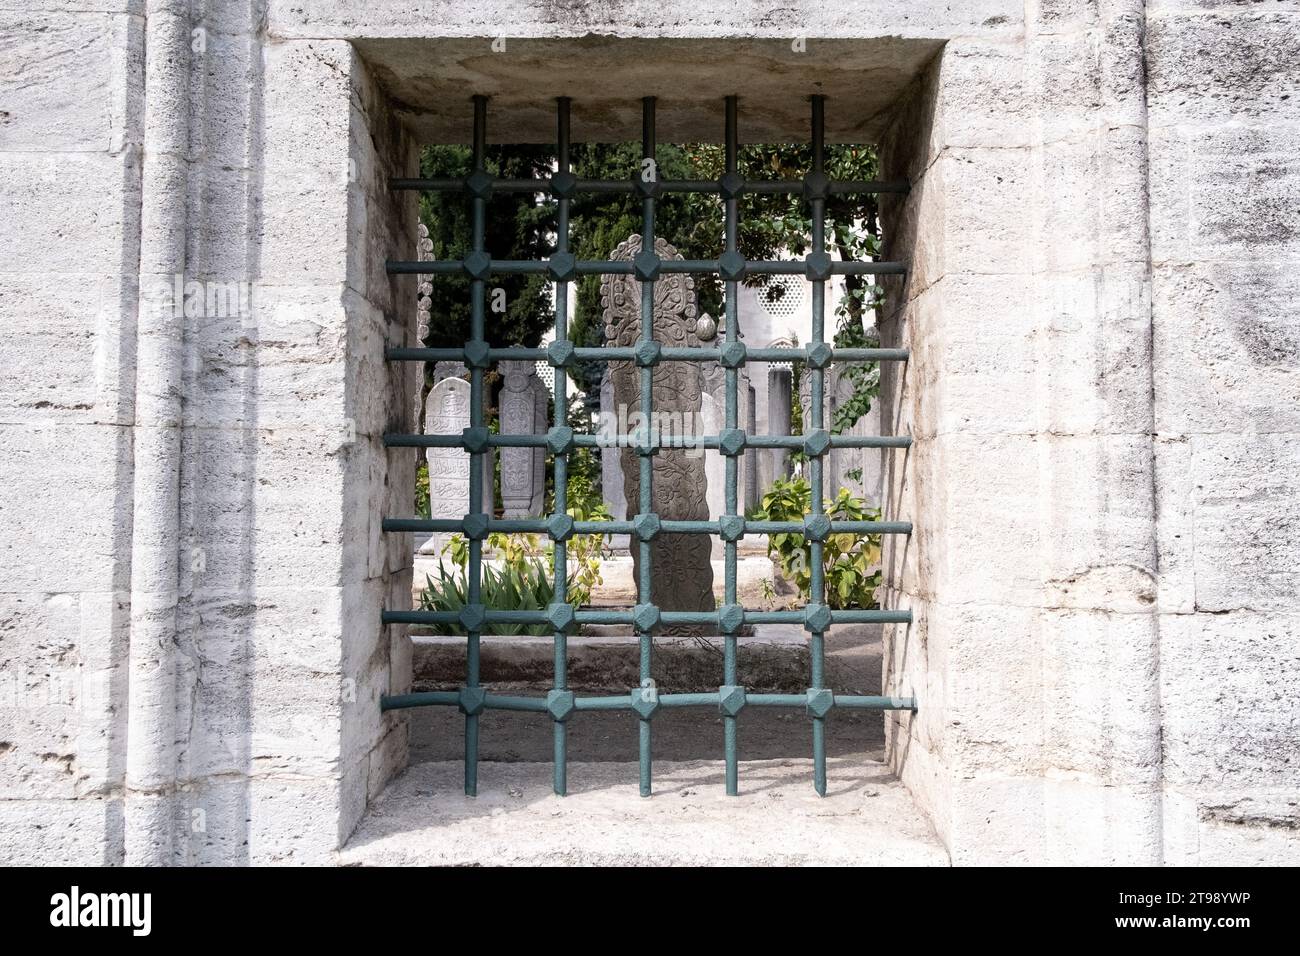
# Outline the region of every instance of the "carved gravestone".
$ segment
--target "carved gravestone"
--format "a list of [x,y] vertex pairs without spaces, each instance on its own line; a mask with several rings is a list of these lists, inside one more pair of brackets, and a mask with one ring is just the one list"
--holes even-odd
[[[614,444],[601,444],[602,477],[602,496],[614,520],[625,520],[628,513],[627,503],[624,497],[623,471],[620,451]],[[613,434],[617,431],[618,414],[615,402],[613,381],[607,366],[602,378],[600,394],[600,414],[601,428]]]
[[[539,384],[534,361],[502,361],[498,368],[504,380],[499,398],[501,434],[536,435],[539,420],[545,424],[545,397],[534,385]],[[536,467],[539,449],[524,447],[504,447],[500,449],[501,473],[501,494],[505,518],[526,518],[540,513],[532,510],[538,494]],[[538,414],[539,393],[541,397],[541,415]]]
[[[416,345],[423,348],[430,333],[432,297],[433,286],[431,276],[419,276],[418,286],[416,328]],[[433,258],[433,247],[426,224],[420,222],[418,230],[417,257],[419,261],[426,261]],[[427,363],[420,362],[418,366],[418,385],[414,399],[414,412],[413,421],[421,421],[421,399],[427,372]]]
[[[529,516],[541,516],[545,510],[546,447],[534,447],[532,451],[532,466],[533,472],[532,483],[533,491],[528,510]],[[548,403],[551,396],[546,385],[536,373],[536,366],[534,366],[534,373],[530,380],[530,387],[534,394],[534,417],[532,433],[536,435],[546,434],[548,430]]]
[[[469,511],[470,456],[465,450],[454,448],[427,448],[426,452],[429,480],[430,517],[437,519],[462,519]],[[425,434],[459,434],[468,426],[470,418],[470,384],[461,378],[447,376],[435,385],[427,397],[423,424]],[[436,535],[420,549],[426,553],[438,553],[445,536]]]
[[[717,435],[726,427],[725,405],[726,399],[725,370],[719,366],[702,365],[700,373],[702,398],[700,434]],[[719,450],[710,449],[705,452],[705,470],[707,481],[707,500],[710,519],[715,520],[726,513],[726,459]],[[737,511],[742,514],[756,503],[752,499],[757,487],[757,477],[753,455],[742,455],[737,458]],[[753,390],[744,371],[737,375],[737,424],[752,435],[755,425],[753,410]],[[715,537],[712,545],[714,556],[719,557],[724,554],[723,541]]]
[[[759,505],[759,471],[757,458],[752,456],[742,456],[743,467],[740,474],[743,481],[741,486],[743,490],[740,496],[740,509],[743,514]],[[743,404],[744,414],[744,428],[747,434],[757,434],[756,389],[749,381],[748,377],[742,374],[741,381],[745,396]]]
[[[651,540],[652,572],[651,600],[662,610],[714,611],[710,536],[660,533]],[[652,458],[651,506],[662,520],[707,520],[705,463],[699,449],[664,449]],[[699,346],[694,283],[688,275],[663,275],[654,285],[653,337],[665,347]],[[652,372],[652,410],[670,422],[696,421],[701,409],[700,376],[694,363],[660,362]],[[601,287],[607,345],[622,347],[634,346],[639,337],[641,285],[632,275],[605,275]],[[615,407],[627,410],[625,421],[640,410],[640,369],[630,361],[609,362]],[[635,514],[639,500],[639,460],[634,449],[623,448],[620,453],[624,496],[629,514]],[[615,249],[610,259],[628,261],[641,249],[641,237],[633,236]],[[658,238],[654,249],[661,259],[681,259],[675,248]],[[634,573],[639,577],[640,548],[634,534],[631,551],[634,559]],[[664,633],[695,633],[699,628],[663,627]]]
[[[495,471],[497,451],[496,447],[490,447],[483,453],[482,496],[485,512],[490,515],[494,512],[495,489]],[[454,361],[440,361],[433,364],[432,376],[435,388],[444,381],[453,378],[458,378],[465,382],[467,393],[469,385],[468,379],[469,371],[463,363]],[[484,422],[488,417],[488,390],[485,386],[483,399],[484,407]],[[462,425],[457,425],[449,434],[459,435],[464,427],[468,427],[470,423],[468,417]],[[432,434],[427,427],[427,410],[425,434]],[[468,410],[468,397],[464,405]],[[423,552],[427,553],[427,548],[423,548]]]
[[[769,365],[767,398],[768,435],[787,436],[791,434],[792,371],[789,366],[774,365]],[[777,479],[787,479],[791,476],[790,450],[782,448],[775,448],[766,451],[770,464],[770,475],[769,484]]]
[[[856,496],[862,496],[861,478],[853,474],[861,465],[861,455],[857,449],[838,448],[829,450],[823,459],[823,490],[825,499],[833,499],[841,488],[847,488]],[[822,428],[832,431],[835,412],[853,397],[853,381],[837,367],[832,367],[824,374]],[[805,434],[811,429],[811,374],[801,376],[800,389],[800,401]],[[845,434],[854,436],[867,434],[868,423],[861,419]]]

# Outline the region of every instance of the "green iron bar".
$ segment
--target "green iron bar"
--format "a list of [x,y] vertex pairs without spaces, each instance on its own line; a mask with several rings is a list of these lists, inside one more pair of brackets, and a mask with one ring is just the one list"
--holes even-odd
[[[724,685],[719,691],[719,705],[726,699],[729,705],[724,710],[725,792],[732,797],[738,794],[738,710],[733,703],[744,699],[744,691],[737,678],[737,634],[733,631],[724,634]],[[724,134],[725,166],[724,180],[738,176],[737,161],[738,152],[737,97],[733,95],[725,98],[725,130]],[[724,548],[724,606],[729,609],[740,608],[737,596],[737,540],[729,535]],[[738,258],[738,200],[730,193],[725,201],[724,246],[722,261]],[[739,340],[737,294],[738,283],[733,277],[725,281],[725,345],[731,349]],[[734,434],[738,426],[737,417],[738,368],[730,363],[725,371],[725,429]],[[743,516],[738,516],[737,489],[737,456],[728,454],[725,459],[725,503],[727,524]]]
[[[837,348],[816,356],[813,361],[852,362],[909,361],[909,350],[894,348]],[[464,348],[433,348],[391,347],[385,351],[385,360],[421,362],[464,361]],[[781,363],[809,361],[809,350],[802,348],[746,348],[744,362],[767,362]],[[635,361],[637,357],[635,347],[574,347],[571,361]],[[658,354],[658,361],[717,362],[721,357],[721,349],[698,347],[663,347]],[[547,361],[553,356],[549,350],[541,348],[508,347],[488,349],[484,361],[489,364],[504,360]]]
[[[654,631],[654,627],[643,627],[634,610],[578,610],[569,605],[554,605],[544,610],[501,610],[489,608],[473,612],[472,620],[477,623],[552,624],[558,608],[563,620],[576,624],[634,624],[646,631]],[[381,616],[383,624],[443,625],[467,622],[467,610],[455,611],[385,610]],[[843,609],[829,611],[824,623],[897,623],[908,624],[913,621],[909,610]],[[764,611],[743,609],[738,622],[740,626],[756,624],[802,624],[806,626],[818,619],[806,610]],[[722,629],[721,611],[663,611],[658,614],[660,624],[708,625]]]
[[[418,692],[400,695],[385,695],[381,697],[381,709],[385,711],[432,706],[459,706],[462,696],[458,691]],[[914,698],[904,697],[833,695],[833,707],[864,710],[891,710],[914,711],[918,708]],[[548,698],[495,695],[488,693],[482,697],[482,708],[521,712],[549,712]],[[638,702],[633,694],[618,696],[573,696],[573,711],[612,711],[635,710]],[[719,692],[686,694],[658,694],[658,705],[667,708],[700,707],[720,707],[723,695]],[[799,708],[808,706],[808,696],[795,694],[746,694],[743,706]]]
[[[653,698],[658,698],[652,680],[652,630],[637,623],[640,660],[639,672],[641,701],[646,706],[639,713],[639,789],[642,797],[650,797],[652,789],[651,720]],[[645,160],[649,161],[649,174],[657,179],[655,123],[655,97],[645,97],[642,101],[642,141],[643,177],[647,174]],[[652,592],[651,541],[638,535],[639,560],[637,589],[639,605],[653,607]],[[653,341],[654,280],[649,276],[641,284],[640,330],[638,342],[641,346]],[[639,514],[653,513],[652,490],[653,458],[642,448],[639,457]],[[655,199],[652,190],[647,190],[643,201],[642,224],[642,254],[652,255],[655,251]],[[653,366],[643,366],[640,371],[639,393],[642,421],[651,422],[652,408]]]
[[[603,448],[608,447],[624,447],[656,450],[664,448],[697,449],[718,449],[722,447],[722,435],[658,434],[652,432],[648,438],[642,433],[611,435],[565,434],[563,446]],[[502,435],[434,435],[390,433],[383,437],[386,447],[447,448],[473,449],[477,447],[554,447],[549,435],[506,434]],[[810,457],[834,448],[909,448],[913,444],[911,436],[874,436],[830,435],[818,438],[817,442],[825,441],[824,448],[817,444],[810,445],[810,436],[745,435],[745,446],[760,449],[781,448],[807,451]]]
[[[636,180],[561,179],[558,188],[555,183],[557,176],[532,179],[492,178],[471,183],[469,178],[397,178],[390,179],[390,189],[397,191],[455,192],[461,191],[473,194],[477,191],[547,194],[567,198],[577,193],[637,193],[640,189]],[[911,183],[906,179],[879,181],[831,181],[825,185],[831,194],[908,193]],[[807,179],[784,181],[761,180],[755,181],[739,180],[735,186],[735,194],[752,193],[784,195],[796,195],[808,191]],[[720,182],[708,180],[663,180],[657,185],[661,193],[712,193],[720,191]]]
[[[826,796],[825,715],[812,705],[815,693],[820,692],[823,684],[824,630],[811,615],[805,625],[810,631],[811,686],[809,690],[809,710],[813,717],[813,741],[814,787],[819,796]],[[814,94],[811,98],[812,173],[809,178],[824,177],[824,96]],[[810,596],[812,605],[824,607],[823,541],[814,538],[810,543]],[[811,365],[810,430],[817,432],[823,430],[824,369],[819,365]],[[813,257],[825,257],[825,199],[815,194],[810,201],[812,229],[810,261]],[[812,289],[812,350],[824,344],[824,319],[825,277],[814,279]],[[812,515],[814,519],[824,516],[823,459],[819,454],[810,460]]]
[[[504,260],[484,258],[478,259],[452,260],[389,260],[386,264],[387,274],[448,275],[468,274],[473,278],[485,278],[489,275],[546,274],[555,275],[558,271],[551,261],[543,260]],[[899,275],[906,273],[906,264],[893,261],[872,261],[746,260],[733,264],[731,272],[741,275],[805,275],[815,282],[822,275]],[[625,261],[591,260],[577,260],[572,263],[574,274],[579,276],[596,275],[635,275],[635,266]],[[721,271],[718,260],[679,260],[663,259],[659,266],[660,274],[710,274]]]
[[[550,534],[558,541],[567,540],[568,534],[591,535],[633,534],[636,530],[634,521],[574,521],[571,527],[566,521],[556,526],[550,518],[518,519],[488,518],[485,532]],[[384,518],[381,524],[382,531],[389,533],[416,532],[443,533],[466,533],[476,530],[462,519]],[[733,515],[740,520],[727,525],[737,536],[745,534],[817,534],[823,531],[804,522],[788,521],[757,521]],[[843,533],[866,534],[912,534],[912,522],[864,521],[833,519],[825,526],[824,533],[828,535]],[[662,533],[722,535],[721,521],[681,520],[662,519],[659,524]],[[558,527],[560,534],[551,534]]]
[[[465,720],[464,761],[464,788],[467,795],[476,796],[479,731],[479,709],[462,704]],[[467,621],[466,699],[472,701],[480,695],[480,625]],[[466,346],[476,348],[485,347],[485,282],[483,276],[471,280],[471,341]],[[473,99],[473,166],[476,173],[485,173],[486,145],[486,96],[476,95]],[[468,604],[475,607],[481,606],[482,539],[472,538],[469,543],[468,580]],[[482,477],[484,465],[484,448],[470,454],[469,513],[481,517],[486,511],[482,498]],[[471,369],[470,388],[471,429],[483,429],[483,368],[475,366]],[[475,196],[472,205],[472,250],[476,255],[485,256],[486,198]]]
[[[567,720],[574,695],[567,688],[567,632],[562,622],[554,629],[553,686],[547,702],[553,718],[553,790],[561,797],[567,793]],[[567,487],[568,445],[555,451],[554,460],[554,511],[551,522],[567,523]],[[557,101],[557,173],[568,176],[570,164],[570,99],[562,96]],[[554,607],[567,607],[567,551],[565,541],[557,536],[554,542],[553,581]],[[553,383],[554,428],[558,430],[568,426],[567,372],[557,368]],[[554,301],[556,309],[555,336],[557,341],[568,341],[568,281],[557,277]],[[570,202],[569,197],[561,195],[557,203],[556,256],[568,255]]]
[[[824,721],[834,707],[880,710],[916,710],[915,698],[836,696],[824,684],[824,634],[835,623],[911,624],[910,610],[831,609],[824,603],[823,540],[833,533],[912,534],[911,522],[828,520],[823,503],[823,457],[829,448],[908,448],[909,436],[830,436],[823,428],[824,369],[834,362],[909,361],[907,349],[835,349],[825,342],[825,282],[833,275],[903,274],[902,262],[833,262],[825,252],[825,197],[841,192],[907,192],[908,182],[832,182],[824,172],[824,97],[812,96],[813,169],[802,181],[745,183],[738,175],[737,97],[725,98],[726,171],[719,181],[648,182],[655,177],[655,98],[642,99],[642,158],[652,161],[643,181],[579,180],[570,173],[570,100],[557,98],[557,169],[546,181],[493,178],[485,169],[487,97],[474,96],[474,173],[464,179],[396,179],[393,189],[468,191],[473,198],[472,248],[465,260],[387,263],[390,274],[471,275],[471,337],[461,349],[388,348],[387,361],[463,361],[471,368],[471,424],[461,435],[385,435],[387,447],[457,448],[470,452],[470,510],[464,519],[384,518],[384,532],[462,532],[469,540],[469,603],[458,612],[384,610],[383,624],[460,625],[467,634],[466,684],[458,690],[383,696],[382,710],[435,705],[459,706],[465,716],[465,791],[477,793],[478,715],[485,709],[548,713],[554,724],[554,790],[567,792],[567,720],[575,711],[632,710],[639,718],[640,792],[651,795],[651,718],[659,707],[717,707],[723,715],[727,794],[738,793],[738,715],[745,706],[803,707],[813,720],[814,786],[821,796],[826,792]],[[638,606],[630,610],[576,608],[567,602],[567,537],[572,534],[636,533],[635,522],[574,522],[567,517],[567,459],[574,448],[611,446],[634,447],[640,460],[639,514],[652,514],[652,455],[660,448],[711,448],[725,453],[725,514],[717,521],[659,521],[663,532],[720,535],[725,543],[724,601],[716,611],[661,611],[652,603],[650,538],[639,538]],[[665,192],[722,193],[725,213],[725,248],[719,260],[658,260],[658,274],[717,273],[727,288],[723,347],[662,347],[653,337],[653,278],[642,278],[632,261],[575,261],[569,254],[569,199],[579,192],[642,194],[642,248],[654,251],[655,197]],[[639,403],[643,419],[651,420],[653,369],[660,361],[722,362],[725,347],[726,445],[722,436],[662,435],[648,428],[634,435],[574,435],[567,425],[567,366],[575,361],[634,361],[640,366]],[[737,541],[745,534],[807,534],[812,551],[811,600],[803,609],[779,611],[746,610],[737,601]],[[491,531],[547,533],[555,540],[554,602],[542,611],[504,611],[481,604],[483,542]],[[741,277],[764,274],[806,275],[813,283],[813,341],[805,348],[743,349],[735,295]],[[748,362],[803,362],[809,366],[812,389],[811,430],[803,436],[749,436],[738,429],[738,368]],[[748,521],[738,513],[737,456],[745,448],[801,448],[809,455],[813,511],[803,522]],[[482,628],[490,622],[552,625],[555,634],[553,687],[544,698],[497,695],[482,689],[479,671]],[[592,274],[636,275],[641,283],[641,323],[636,347],[575,348],[567,339],[567,282]],[[546,349],[488,347],[484,333],[485,280],[493,274],[548,274],[556,283],[556,342]],[[483,372],[494,360],[548,361],[554,368],[554,426],[548,435],[488,435],[483,422]],[[632,624],[638,636],[641,686],[622,697],[578,697],[567,688],[567,634],[581,624]],[[811,685],[804,694],[748,694],[737,681],[737,638],[744,625],[800,624],[810,632]],[[490,447],[548,447],[554,455],[554,510],[547,518],[497,520],[482,499],[483,456]],[[738,254],[738,196],[744,193],[806,194],[812,215],[812,251],[804,260],[747,262]],[[723,684],[715,694],[658,694],[650,677],[654,630],[673,624],[712,626],[724,635]],[[485,243],[486,202],[493,191],[550,194],[557,200],[556,253],[547,261],[490,260]],[[656,345],[649,361],[644,358],[647,343]]]

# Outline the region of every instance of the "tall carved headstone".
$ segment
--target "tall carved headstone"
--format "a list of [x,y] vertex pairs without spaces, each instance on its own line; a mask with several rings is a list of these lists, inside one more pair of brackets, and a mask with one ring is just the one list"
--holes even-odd
[[[470,455],[460,448],[427,448],[426,455],[429,476],[430,516],[436,519],[462,519],[469,511]],[[430,392],[426,401],[423,426],[425,434],[459,434],[470,422],[470,384],[458,377],[446,377],[437,383]],[[426,553],[438,553],[445,536],[434,536],[421,550]]]
[[[624,482],[621,450],[612,444],[601,445],[601,485],[602,497],[614,521],[627,520],[628,508],[624,494]],[[600,428],[614,435],[618,432],[619,417],[614,395],[614,385],[607,365],[602,378],[600,394]],[[611,550],[621,553],[627,553],[629,544],[629,535],[614,535],[609,538]]]
[[[716,435],[726,427],[726,371],[719,366],[703,365],[700,372],[702,396],[702,434]],[[718,450],[708,450],[705,454],[709,512],[712,520],[726,513],[725,480],[725,457]],[[757,479],[754,453],[737,457],[737,510],[742,514],[753,505]],[[742,371],[737,375],[737,425],[749,434],[755,434],[756,420],[753,406],[754,392],[746,372]]]
[[[726,513],[725,477],[726,469],[726,458],[717,450],[707,450],[705,456],[706,497],[710,521]],[[704,434],[717,435],[725,426],[725,398],[721,393],[705,388],[701,396],[701,418]],[[721,538],[711,538],[711,550],[714,557],[724,555],[724,547]]]
[[[497,451],[495,447],[491,447],[483,454],[482,497],[485,512],[490,515],[494,512],[495,489],[494,473]],[[441,361],[434,363],[432,375],[435,387],[443,381],[453,377],[464,380],[468,388],[468,370],[463,363],[454,361]],[[483,395],[485,419],[488,411],[488,395],[486,387]],[[470,425],[468,421],[454,430],[454,434],[459,434],[461,429]],[[425,433],[430,434],[426,426]]]
[[[499,400],[501,434],[536,434],[538,419],[538,391],[533,385],[538,382],[535,363],[531,361],[502,361],[497,367],[504,380]],[[535,467],[538,449],[526,447],[503,447],[500,451],[502,504],[505,518],[525,518],[541,513],[531,511],[537,492]],[[541,421],[545,422],[545,404],[543,399]]]
[[[533,516],[541,516],[545,511],[546,447],[536,447],[532,450],[532,483],[533,491],[528,508],[528,515]],[[536,373],[535,364],[530,382],[530,387],[534,395],[534,417],[532,434],[537,435],[545,434],[548,430],[548,404],[550,397],[547,386]]]
[[[860,478],[856,473],[861,463],[861,456],[858,450],[841,448],[828,451],[823,460],[823,483],[824,497],[828,499],[834,498],[841,488],[847,488],[856,496],[861,497],[862,493]],[[825,373],[823,388],[823,428],[830,432],[833,428],[835,411],[852,397],[853,382],[837,368],[833,367]],[[811,427],[811,375],[806,374],[801,377],[800,388],[800,400],[805,434]],[[866,423],[861,418],[846,434],[855,435],[865,434]]]
[[[759,505],[759,478],[756,455],[742,456],[743,469],[740,477],[743,491],[740,497],[740,508],[743,513]],[[745,393],[743,426],[747,434],[757,434],[756,388],[749,382],[748,376],[742,373],[740,383]]]
[[[420,276],[418,284],[416,331],[416,346],[424,346],[430,332],[433,285],[430,276]],[[427,225],[420,223],[418,227],[417,257],[419,261],[426,261],[433,258],[433,245],[428,233]],[[421,421],[421,403],[427,371],[427,362],[418,364],[418,386],[416,391],[413,421]]]
[[[768,370],[767,407],[768,435],[791,435],[792,370],[789,366],[770,365]],[[790,453],[787,449],[775,448],[767,451],[770,471],[769,484],[775,480],[789,478],[791,474]]]
[[[714,610],[709,536],[659,533],[651,540],[652,572],[651,600],[662,610]],[[708,520],[704,460],[697,449],[664,449],[652,458],[651,505],[662,520]],[[666,347],[699,346],[696,330],[697,314],[693,281],[688,275],[663,275],[654,285],[653,337]],[[701,408],[700,376],[693,363],[660,362],[652,372],[652,409],[657,413],[668,413],[668,421],[696,420]],[[607,344],[623,347],[634,345],[639,338],[641,284],[629,275],[606,275],[601,286]],[[638,411],[640,370],[631,361],[609,362],[615,405]],[[639,461],[634,449],[621,449],[623,487],[629,513],[636,513],[639,497]],[[633,236],[613,250],[612,260],[630,260],[641,248],[641,236]],[[681,259],[676,250],[663,239],[656,239],[655,250],[661,259]],[[634,572],[639,576],[639,546],[633,535]],[[699,629],[664,627],[664,632],[691,632]]]

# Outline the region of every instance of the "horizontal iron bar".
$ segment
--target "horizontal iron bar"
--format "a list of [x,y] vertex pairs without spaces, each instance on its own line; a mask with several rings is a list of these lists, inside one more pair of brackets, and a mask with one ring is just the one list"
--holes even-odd
[[[440,691],[381,696],[381,707],[383,711],[429,706],[458,706],[460,694],[454,691]],[[917,699],[909,697],[837,695],[832,697],[834,707],[870,710],[917,710]],[[485,694],[483,706],[488,709],[543,713],[547,711],[546,698],[540,697],[508,696]],[[633,710],[631,695],[577,696],[574,700],[575,710],[580,712]],[[718,692],[698,693],[658,694],[657,701],[662,708],[720,706],[720,696]],[[803,708],[807,703],[807,696],[800,694],[746,694],[745,706]]]
[[388,710],[437,705],[449,705],[456,706],[459,702],[460,696],[458,692],[419,692],[397,695],[381,695],[381,710]]
[[[442,448],[464,448],[464,437],[451,434],[413,434],[391,433],[384,435],[383,440],[386,447]],[[911,436],[873,436],[831,435],[830,448],[909,448],[912,444]],[[719,435],[665,434],[651,437],[650,446],[654,448],[684,449],[718,449],[720,442]],[[575,434],[572,440],[577,447],[605,448],[638,448],[642,438],[636,434],[605,435]],[[797,450],[804,446],[806,436],[746,435],[746,447],[761,449],[783,448]],[[548,435],[493,434],[486,439],[489,447],[545,447]]]
[[[464,268],[461,260],[387,260],[386,273],[394,275],[416,274],[433,275],[462,274]],[[895,261],[873,261],[851,262],[832,260],[829,270],[832,275],[906,274],[906,264]],[[802,275],[808,270],[804,260],[746,261],[745,272],[754,275]],[[576,275],[633,275],[633,263],[625,260],[581,260],[575,264]],[[509,260],[491,259],[488,271],[493,274],[546,274],[550,268],[547,260]],[[717,260],[677,260],[665,259],[660,262],[660,272],[667,274],[690,273],[711,273],[719,271]]]
[[[391,347],[385,350],[385,358],[389,361],[435,362],[464,360],[464,349],[455,348]],[[831,350],[831,362],[909,361],[909,350],[896,348],[850,348]],[[803,348],[758,348],[746,350],[746,362],[806,362],[808,350]],[[711,362],[720,360],[720,349],[709,347],[664,347],[659,355],[662,361]],[[578,347],[573,351],[577,361],[632,361],[635,357],[634,347]],[[487,361],[517,360],[548,361],[548,351],[542,348],[509,347],[488,349]]]
[[[458,519],[386,518],[382,521],[382,531],[399,533],[408,532],[457,533],[462,530],[462,521]],[[516,533],[545,533],[549,530],[545,519],[503,519],[489,518],[487,529],[491,532]],[[627,534],[633,531],[633,523],[629,521],[612,521],[575,521],[574,528],[575,534]]]
[[[908,193],[911,184],[905,179],[879,181],[867,180],[831,181],[829,191],[833,194]],[[470,191],[466,178],[429,178],[395,177],[390,180],[390,189],[397,191],[413,190],[435,192]],[[492,191],[530,193],[550,193],[553,189],[551,177],[533,179],[492,178]],[[758,180],[744,183],[744,192],[760,194],[801,194],[805,187],[803,180]],[[603,180],[581,179],[576,180],[575,192],[610,193],[631,193],[637,190],[637,183],[630,178],[625,180]],[[658,183],[660,191],[667,193],[705,193],[722,192],[717,180],[665,180]]]
[[[384,518],[381,525],[383,532],[396,533],[418,532],[439,533],[458,533],[463,529],[460,519]],[[882,534],[912,534],[912,522],[831,520],[829,533]],[[503,519],[489,518],[488,532],[545,534],[549,531],[546,519]],[[574,527],[575,534],[632,534],[635,530],[634,521],[576,521]],[[667,533],[720,535],[720,527],[717,521],[661,520],[661,530]],[[783,533],[804,534],[804,524],[794,521],[758,521],[746,520],[744,529],[747,534],[778,534]]]
[[[830,611],[832,623],[912,623],[912,615],[909,610],[843,609]],[[459,613],[454,611],[384,610],[381,616],[382,624],[455,624],[459,622]],[[580,624],[634,624],[633,612],[602,609],[575,610],[575,621]],[[506,611],[487,608],[484,612],[486,622],[504,622],[522,624],[547,624],[549,620],[544,610]],[[760,611],[746,609],[743,613],[743,624],[804,623],[804,612],[799,610],[775,611]],[[686,624],[718,626],[718,612],[696,611],[661,611],[660,619],[665,625]]]

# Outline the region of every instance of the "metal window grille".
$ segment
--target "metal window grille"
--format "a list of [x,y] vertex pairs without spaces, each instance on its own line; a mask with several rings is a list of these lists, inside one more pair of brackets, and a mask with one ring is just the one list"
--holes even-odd
[[[833,610],[825,603],[822,543],[834,533],[911,534],[911,522],[829,520],[823,504],[823,457],[830,448],[907,448],[910,437],[830,435],[823,420],[824,373],[832,362],[908,361],[907,349],[834,349],[824,340],[825,283],[834,274],[903,274],[901,262],[833,261],[825,248],[825,203],[830,193],[907,192],[907,181],[830,181],[824,170],[824,97],[811,97],[812,170],[800,181],[746,181],[738,174],[737,97],[725,99],[725,174],[717,181],[664,181],[638,175],[624,181],[578,179],[570,170],[570,99],[557,99],[557,169],[549,179],[496,179],[485,170],[487,98],[473,97],[473,172],[463,179],[393,179],[394,190],[464,191],[473,199],[472,248],[461,261],[389,261],[389,274],[468,275],[471,280],[471,337],[462,348],[389,348],[388,361],[462,361],[471,369],[470,424],[460,435],[386,434],[387,447],[460,448],[470,453],[469,512],[463,519],[386,518],[384,532],[460,532],[469,541],[468,605],[458,612],[387,610],[383,624],[459,623],[467,632],[467,676],[460,690],[384,696],[383,710],[434,705],[457,706],[465,716],[464,781],[467,795],[477,793],[479,715],[487,708],[550,714],[554,736],[554,791],[565,795],[567,723],[576,713],[629,709],[639,717],[640,793],[652,794],[651,727],[659,708],[712,707],[723,713],[727,794],[738,793],[738,718],[744,707],[802,707],[811,719],[815,791],[826,794],[825,721],[834,708],[916,710],[915,698],[836,695],[824,685],[824,634],[832,623],[911,623],[908,610]],[[576,434],[566,423],[565,369],[576,361],[632,361],[639,369],[642,430],[617,438],[639,454],[639,508],[631,521],[576,522],[566,513],[567,455],[609,440],[593,434]],[[725,455],[725,513],[715,521],[661,521],[651,508],[652,456],[660,448],[700,442],[697,436],[656,436],[650,428],[653,366],[662,361],[719,362],[725,369],[725,429],[701,441]],[[712,612],[660,611],[651,601],[651,539],[656,533],[718,534],[725,543],[724,602]],[[505,611],[481,604],[482,545],[490,531],[547,533],[554,541],[554,602],[544,611]],[[798,533],[811,540],[811,601],[801,610],[746,609],[737,601],[737,542],[745,534]],[[640,548],[638,602],[631,611],[576,608],[566,601],[566,540],[574,534],[631,534]],[[737,283],[751,274],[802,275],[811,280],[812,338],[805,348],[747,348],[738,338]],[[480,629],[491,621],[550,625],[554,632],[554,686],[544,698],[490,694],[480,682]],[[811,420],[802,436],[749,435],[737,426],[738,369],[750,362],[805,362],[811,376]],[[748,521],[737,510],[737,459],[747,449],[803,449],[811,462],[812,512],[802,522]],[[557,283],[555,338],[546,348],[490,348],[484,338],[485,283],[492,274],[546,274]],[[665,273],[715,273],[725,282],[725,336],[718,347],[664,347],[653,338],[654,281]],[[568,340],[567,283],[592,274],[632,275],[641,282],[640,333],[636,346],[577,348]],[[483,372],[493,361],[545,360],[554,370],[554,425],[546,435],[490,434],[483,421]],[[567,637],[581,624],[632,624],[638,636],[642,685],[620,696],[576,696],[567,684]],[[481,476],[488,447],[546,447],[554,455],[554,512],[544,518],[504,520],[485,514]],[[805,694],[747,694],[737,672],[737,638],[743,626],[766,623],[799,623],[810,632],[810,685]],[[579,192],[624,192],[642,197],[642,250],[630,261],[578,261],[569,250],[569,201]],[[738,199],[744,192],[804,195],[811,209],[812,243],[805,260],[746,262],[737,249]],[[556,252],[546,261],[493,261],[484,250],[486,206],[492,191],[549,194],[557,204]],[[650,682],[654,631],[659,624],[709,625],[725,636],[722,682],[717,693],[662,693]],[[656,198],[674,192],[716,192],[725,200],[725,249],[718,260],[663,260],[654,253]],[[655,99],[643,98],[643,158],[655,157]]]

